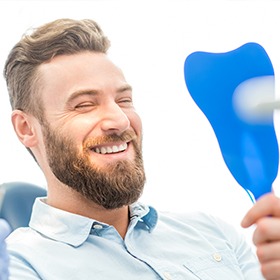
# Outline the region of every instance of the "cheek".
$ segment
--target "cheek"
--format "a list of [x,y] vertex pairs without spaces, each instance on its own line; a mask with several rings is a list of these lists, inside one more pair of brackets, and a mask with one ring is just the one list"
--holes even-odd
[[91,133],[92,135],[92,131],[96,128],[97,122],[94,118],[90,117],[82,116],[76,116],[76,117],[71,119],[71,120],[66,121],[62,127],[61,126],[61,131],[62,131],[64,135],[68,135],[73,139],[80,142],[84,141]]
[[138,136],[142,136],[142,122],[140,116],[135,112],[134,112],[129,115],[128,116],[128,117],[130,121],[131,126],[135,131]]

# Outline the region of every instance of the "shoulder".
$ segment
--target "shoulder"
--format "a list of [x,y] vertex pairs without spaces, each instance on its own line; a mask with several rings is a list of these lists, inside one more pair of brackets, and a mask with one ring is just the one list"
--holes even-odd
[[17,247],[18,249],[19,245],[21,249],[24,250],[24,248],[29,248],[32,243],[33,245],[35,240],[40,238],[40,234],[32,229],[28,227],[23,227],[15,230],[7,237],[6,241],[7,245],[7,249],[10,251],[14,249],[13,248]]
[[237,238],[243,238],[240,231],[235,227],[222,219],[216,216],[211,215],[207,213],[198,211],[198,212],[181,213],[159,212],[158,215],[158,226],[163,225],[171,227],[181,231],[191,230],[192,232],[196,231],[205,236],[212,236],[219,237],[225,239],[230,239],[234,240]]
[[158,213],[159,219],[163,221],[168,222],[174,221],[180,223],[186,223],[191,225],[202,226],[202,227],[211,225],[216,226],[222,225],[226,223],[226,222],[219,218],[215,216],[202,212],[197,211],[195,212],[182,213],[172,212],[160,212]]

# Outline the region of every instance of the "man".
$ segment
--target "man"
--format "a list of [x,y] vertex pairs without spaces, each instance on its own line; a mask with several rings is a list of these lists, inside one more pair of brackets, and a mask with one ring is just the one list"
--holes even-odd
[[[232,227],[215,218],[203,214],[175,215],[158,213],[155,209],[137,202],[142,193],[145,180],[141,149],[142,133],[141,121],[133,106],[132,89],[119,68],[111,62],[106,53],[110,44],[98,25],[93,20],[81,20],[61,19],[39,27],[30,35],[24,36],[12,50],[7,60],[4,71],[13,110],[12,122],[18,138],[33,156],[45,175],[48,187],[48,196],[35,201],[29,228],[15,230],[8,238],[8,248],[10,255],[10,279],[163,279],[262,279],[260,267],[254,254],[243,238],[236,233]],[[273,262],[267,258],[274,249],[270,247],[271,238],[261,228],[255,243],[262,248],[260,260],[264,265],[264,273],[268,280],[280,278],[279,268],[265,265],[279,260],[279,254],[273,254]],[[262,206],[256,205],[242,223],[246,227],[263,219],[272,211],[262,211]],[[273,241],[277,246],[280,234],[275,234]],[[273,204],[279,204],[275,197]],[[275,217],[275,225],[279,223]]]

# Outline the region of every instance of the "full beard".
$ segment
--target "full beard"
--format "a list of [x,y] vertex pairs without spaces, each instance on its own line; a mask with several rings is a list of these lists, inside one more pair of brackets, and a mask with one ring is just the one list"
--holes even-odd
[[[142,194],[145,182],[145,174],[143,164],[141,148],[141,143],[137,143],[135,139],[135,133],[132,131],[123,133],[121,136],[116,135],[104,136],[100,138],[89,139],[83,144],[84,148],[81,154],[70,138],[63,135],[59,132],[52,129],[48,126],[44,125],[43,129],[45,146],[49,165],[56,178],[63,183],[80,194],[87,199],[107,209],[116,209],[137,201]],[[135,152],[135,157],[134,161],[123,160],[109,164],[105,167],[99,168],[90,161],[90,151],[88,147],[94,143],[98,144],[102,143],[118,141],[131,141]]]

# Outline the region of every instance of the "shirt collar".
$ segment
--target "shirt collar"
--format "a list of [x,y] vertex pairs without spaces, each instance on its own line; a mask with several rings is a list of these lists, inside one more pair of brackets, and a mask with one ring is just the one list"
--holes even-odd
[[153,207],[142,204],[142,203],[137,202],[131,205],[130,206],[130,218],[137,218],[138,220],[139,221],[145,223],[150,232],[154,229],[157,223],[158,217],[157,211],[153,208]]
[[[31,228],[52,239],[61,242],[69,244],[76,247],[85,242],[91,232],[92,226],[97,223],[102,224],[101,222],[79,215],[64,211],[53,207],[44,202],[45,198],[36,198],[33,209],[29,225]],[[136,217],[139,221],[144,222],[151,232],[156,225],[158,216],[156,210],[153,208],[137,202],[130,206],[130,214],[131,218]]]
[[33,209],[30,221],[29,226],[35,230],[52,239],[75,246],[81,245],[87,238],[90,232],[92,225],[94,221],[92,219],[55,208],[51,206],[46,203],[44,198],[36,198]]

